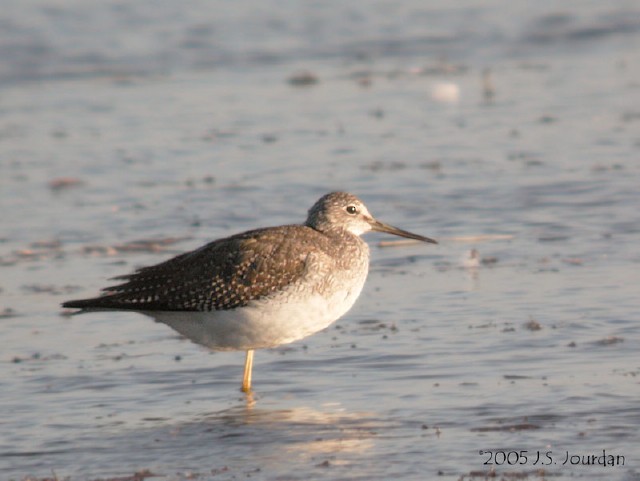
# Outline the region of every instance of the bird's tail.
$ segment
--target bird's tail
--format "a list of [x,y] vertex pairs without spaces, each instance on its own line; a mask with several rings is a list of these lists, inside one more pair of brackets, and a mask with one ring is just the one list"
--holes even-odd
[[114,308],[106,306],[104,300],[107,296],[103,296],[105,297],[101,297],[86,299],[72,300],[61,303],[63,308],[79,309],[81,310],[73,314],[80,314],[85,312],[106,311],[110,310],[114,310]]

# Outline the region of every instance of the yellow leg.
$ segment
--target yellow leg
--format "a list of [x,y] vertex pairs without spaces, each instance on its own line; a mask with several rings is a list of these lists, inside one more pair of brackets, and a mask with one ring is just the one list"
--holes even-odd
[[252,370],[254,351],[255,350],[251,349],[246,352],[246,357],[245,362],[243,379],[241,391],[247,393],[251,392],[251,386]]

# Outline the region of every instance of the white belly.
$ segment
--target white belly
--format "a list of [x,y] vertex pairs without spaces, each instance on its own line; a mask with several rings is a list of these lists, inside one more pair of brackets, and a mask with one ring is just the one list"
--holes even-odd
[[214,350],[243,350],[273,347],[298,340],[324,329],[343,315],[353,306],[362,289],[366,276],[366,269],[361,277],[353,281],[350,286],[336,290],[325,297],[316,292],[285,291],[271,298],[250,302],[247,306],[230,310],[224,310],[205,312],[177,312],[163,311],[142,313],[152,317],[159,322],[165,323],[190,340]]

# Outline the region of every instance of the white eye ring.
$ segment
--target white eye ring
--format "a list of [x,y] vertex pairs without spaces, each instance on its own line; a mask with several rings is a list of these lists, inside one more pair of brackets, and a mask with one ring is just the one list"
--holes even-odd
[[345,209],[348,214],[352,215],[356,215],[358,212],[358,210],[356,206],[354,205],[348,205]]

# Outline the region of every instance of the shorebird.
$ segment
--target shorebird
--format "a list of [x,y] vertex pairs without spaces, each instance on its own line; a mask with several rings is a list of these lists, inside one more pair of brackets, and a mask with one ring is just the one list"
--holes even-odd
[[241,391],[250,393],[254,350],[274,347],[302,339],[327,327],[347,312],[359,296],[368,274],[369,248],[360,236],[369,231],[377,231],[435,244],[435,240],[394,227],[376,220],[361,200],[349,193],[333,192],[323,196],[312,207],[304,224],[260,228],[217,240],[153,266],[143,267],[130,274],[113,278],[124,283],[103,289],[103,296],[64,302],[62,307],[79,309],[83,312],[108,310],[113,311],[132,311],[144,314],[169,326],[190,340],[214,350],[244,350],[246,354]]

